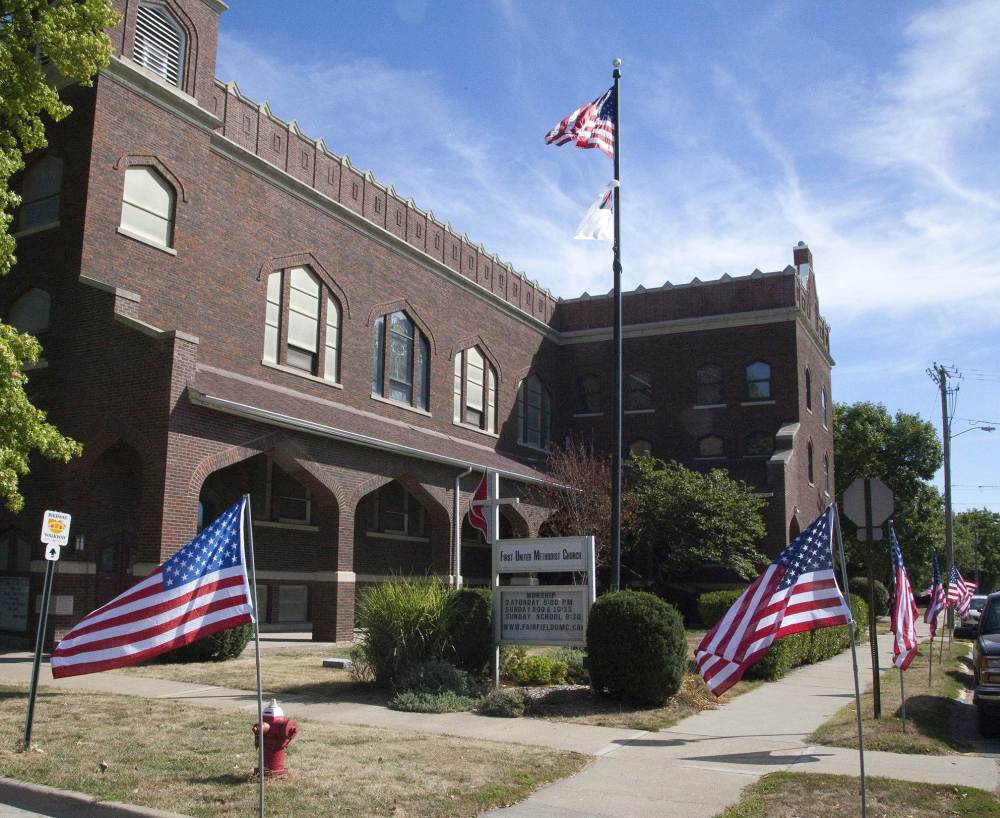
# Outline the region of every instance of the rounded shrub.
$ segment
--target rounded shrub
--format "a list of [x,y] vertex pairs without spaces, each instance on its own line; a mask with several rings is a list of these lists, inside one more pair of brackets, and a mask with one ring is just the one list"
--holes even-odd
[[700,595],[697,604],[700,620],[705,627],[710,629],[719,621],[738,599],[745,589],[729,589],[706,592]]
[[511,689],[503,689],[497,691],[493,691],[483,698],[479,705],[479,713],[486,716],[511,718],[522,716],[525,711],[526,702],[525,697],[520,691]]
[[569,669],[566,662],[547,655],[528,655],[524,647],[505,647],[501,656],[501,676],[510,684],[526,686],[564,685],[569,683]]
[[[878,580],[874,580],[873,584],[875,609],[873,614],[877,617],[888,615],[889,611],[890,593],[884,584]],[[850,579],[850,588],[853,595],[857,595],[867,603],[869,596],[869,591],[867,578],[863,577],[859,577]]]
[[438,693],[430,693],[407,690],[396,694],[388,701],[387,706],[391,709],[408,712],[433,713],[459,712],[472,710],[478,703],[477,699],[448,692]]
[[238,657],[253,637],[253,624],[243,624],[211,635],[185,646],[163,654],[158,660],[164,663],[185,662],[222,661]]
[[457,667],[475,676],[485,675],[489,667],[492,648],[492,611],[490,590],[486,589],[459,589],[448,594],[442,610],[442,624],[446,635],[449,657]]
[[402,669],[395,679],[395,684],[398,690],[432,694],[451,693],[461,696],[468,696],[470,691],[469,678],[466,672],[455,667],[443,659],[432,659],[416,663]]
[[687,644],[682,618],[677,609],[655,596],[646,592],[620,591],[604,594],[591,608],[587,630],[587,653],[591,684],[595,692],[642,703],[660,704],[679,690],[687,665]]

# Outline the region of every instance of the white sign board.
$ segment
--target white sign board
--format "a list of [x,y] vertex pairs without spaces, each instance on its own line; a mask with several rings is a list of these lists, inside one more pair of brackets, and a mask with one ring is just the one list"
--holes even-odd
[[499,572],[505,573],[558,572],[589,571],[588,538],[576,537],[552,537],[548,538],[498,540],[495,544]]
[[590,605],[590,591],[588,586],[536,586],[528,588],[506,586],[499,588],[501,621],[500,634],[500,643],[581,646],[586,644],[587,617]]
[[45,549],[45,559],[49,561],[56,561],[59,559],[61,552],[60,546],[56,545],[47,545]]
[[866,525],[865,490],[866,479],[870,484],[871,504],[871,525],[877,526],[883,523],[892,515],[894,508],[894,498],[892,492],[887,485],[877,478],[857,478],[846,489],[843,496],[843,510],[846,516],[857,525],[862,527]]
[[[62,512],[47,510],[44,514],[42,523],[41,538],[42,543],[49,545],[64,546],[68,544],[71,524],[71,514]],[[49,557],[47,552],[46,559],[57,559],[58,557]]]

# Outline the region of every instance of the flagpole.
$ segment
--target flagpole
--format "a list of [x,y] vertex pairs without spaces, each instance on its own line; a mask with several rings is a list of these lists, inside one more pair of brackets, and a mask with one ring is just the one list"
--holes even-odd
[[615,58],[613,62],[614,116],[614,206],[613,210],[614,230],[613,263],[614,285],[614,305],[613,334],[614,356],[614,412],[613,435],[612,513],[611,526],[612,531],[611,580],[610,584],[613,591],[620,589],[621,559],[621,505],[623,456],[622,447],[623,402],[622,299],[620,245],[620,151],[621,139],[620,116],[620,97],[621,59]]
[[901,708],[902,728],[902,732],[906,734],[906,714],[905,699],[904,676],[903,668],[899,668],[899,674],[901,694]]
[[261,675],[259,611],[254,554],[251,506],[249,494],[245,494],[245,516],[244,523],[246,535],[245,541],[248,545],[248,553],[247,557],[252,578],[253,610],[253,617],[255,645],[258,727],[257,739],[258,749],[258,812],[259,818],[264,818],[264,797],[265,791],[264,776],[264,730]]
[[929,656],[929,660],[928,664],[929,668],[928,683],[928,687],[930,688],[932,681],[933,649],[934,649],[934,633],[932,629],[931,634]]
[[[864,744],[857,656],[854,629],[853,611],[848,626],[852,658],[859,746],[861,808],[862,806],[862,818],[867,818],[865,767],[864,766]],[[841,562],[845,599],[848,603],[848,609],[850,610],[849,602],[850,598],[848,575],[838,508],[834,503],[835,522],[837,531],[837,538]]]

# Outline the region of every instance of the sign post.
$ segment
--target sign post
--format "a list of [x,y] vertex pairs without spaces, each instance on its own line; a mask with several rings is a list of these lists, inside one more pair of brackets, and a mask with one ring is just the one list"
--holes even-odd
[[894,509],[894,498],[892,492],[882,481],[875,478],[857,478],[844,492],[844,512],[858,527],[858,539],[865,542],[868,591],[869,621],[869,637],[873,668],[873,680],[872,685],[874,718],[879,719],[881,715],[880,674],[875,617],[873,556],[874,542],[883,540],[883,530],[880,526],[890,517]]
[[44,514],[41,533],[41,541],[45,546],[46,571],[44,580],[30,687],[28,706],[22,751],[30,751],[34,710],[35,706],[39,673],[47,627],[47,619],[55,561],[59,559],[62,546],[68,544],[71,521],[71,516],[66,513],[47,510]]

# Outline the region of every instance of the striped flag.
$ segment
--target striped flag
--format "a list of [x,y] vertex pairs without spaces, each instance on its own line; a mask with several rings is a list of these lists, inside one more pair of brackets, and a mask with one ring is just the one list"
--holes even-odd
[[832,542],[835,510],[832,503],[823,514],[798,536],[746,590],[717,624],[712,628],[695,649],[696,664],[709,689],[718,697],[741,679],[746,670],[764,655],[774,641],[788,635],[851,622],[850,610],[838,587],[833,569]]
[[966,618],[968,614],[972,596],[976,587],[975,583],[966,583],[956,566],[953,566],[949,579],[946,597],[948,605],[954,606],[962,619]]
[[545,143],[560,146],[570,142],[581,148],[598,148],[610,157],[614,158],[615,142],[615,113],[616,103],[613,87],[600,97],[576,110],[551,129],[545,137]]
[[918,612],[902,556],[901,549],[891,522],[889,528],[895,592],[895,598],[891,618],[891,630],[894,635],[893,664],[901,670],[906,670],[918,652],[918,641],[915,628],[915,623]]
[[930,589],[930,598],[924,617],[924,622],[929,624],[931,640],[936,636],[937,622],[940,612],[946,608],[947,603],[941,580],[941,576],[936,551],[932,548],[932,581]]
[[242,498],[180,550],[135,586],[86,616],[71,630],[52,652],[51,667],[55,678],[93,673],[138,663],[222,630],[253,621],[250,590],[245,568],[243,543],[246,498]]

